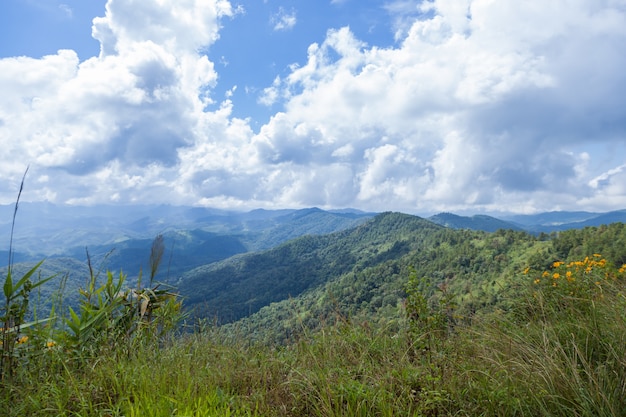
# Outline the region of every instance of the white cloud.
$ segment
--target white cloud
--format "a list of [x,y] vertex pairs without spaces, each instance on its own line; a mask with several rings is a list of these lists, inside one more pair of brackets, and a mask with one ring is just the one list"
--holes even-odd
[[[107,3],[106,16],[94,19],[93,34],[102,44],[101,55],[80,63],[75,52],[66,50],[41,59],[21,58],[0,59],[0,83],[3,93],[0,103],[0,140],[8,158],[3,160],[3,175],[13,179],[30,162],[34,171],[52,169],[46,187],[57,188],[56,197],[62,201],[95,201],[113,194],[125,196],[154,188],[155,178],[176,179],[176,168],[180,163],[179,151],[194,144],[202,133],[197,129],[205,116],[204,108],[213,101],[211,97],[198,93],[215,84],[217,76],[211,61],[197,52],[200,48],[215,41],[218,37],[219,19],[231,13],[229,3],[222,1],[154,1],[133,2],[112,0]],[[164,194],[158,193],[149,198],[157,201]],[[143,176],[148,182],[128,179]]]
[[297,21],[296,14],[295,10],[291,10],[290,12],[286,11],[283,7],[279,7],[278,11],[271,16],[270,22],[273,27],[274,31],[286,31],[292,29],[296,25]]
[[[324,158],[350,157],[355,174],[355,205],[383,208],[385,200],[406,208],[452,207],[503,208],[533,199],[536,209],[550,209],[557,201],[571,205],[593,194],[580,170],[586,144],[623,139],[626,132],[623,95],[613,93],[626,90],[626,75],[618,69],[626,67],[624,51],[626,23],[624,9],[616,2],[562,1],[547,5],[540,2],[442,1],[425,2],[418,11],[416,2],[393,2],[389,8],[400,16],[411,18],[399,47],[384,49],[362,45],[347,28],[330,32],[323,43],[310,45],[307,62],[283,79],[286,113],[272,120],[263,132],[262,153],[270,152],[282,164],[286,159],[278,155],[295,155],[289,160],[302,165],[310,162],[289,149]],[[304,123],[315,136],[284,135]],[[319,149],[318,143],[332,150],[329,156]],[[349,145],[351,153],[340,151]],[[572,149],[584,150],[573,155]]]
[[277,102],[281,93],[280,88],[281,84],[281,80],[279,76],[277,76],[270,87],[264,88],[262,93],[258,100],[259,103],[266,106],[270,106]]

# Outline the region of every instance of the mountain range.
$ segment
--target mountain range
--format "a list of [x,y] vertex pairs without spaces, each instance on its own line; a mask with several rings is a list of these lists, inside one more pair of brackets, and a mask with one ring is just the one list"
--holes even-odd
[[499,229],[523,230],[532,234],[548,233],[572,229],[579,229],[590,226],[596,226],[618,222],[626,222],[626,209],[604,213],[597,213],[580,211],[576,212],[558,211],[541,213],[529,215],[504,215],[500,218],[484,215],[462,216],[450,213],[440,213],[430,217],[428,219],[438,224],[455,229],[467,229],[494,232]]
[[[71,305],[78,301],[74,289],[84,286],[88,275],[87,255],[97,270],[124,271],[132,286],[141,270],[146,270],[153,238],[160,234],[164,237],[165,251],[157,280],[177,288],[194,318],[213,317],[221,324],[245,320],[268,325],[279,321],[293,305],[306,305],[305,311],[325,310],[314,317],[329,315],[329,307],[319,303],[323,299],[349,310],[359,305],[383,308],[396,305],[402,297],[402,278],[411,266],[419,265],[422,272],[436,282],[448,282],[455,277],[468,286],[477,276],[494,281],[507,268],[520,267],[510,263],[509,251],[517,253],[538,253],[544,246],[531,235],[626,221],[626,210],[607,213],[556,212],[498,218],[486,215],[461,216],[450,213],[442,213],[426,218],[400,213],[367,213],[356,210],[325,211],[318,208],[295,210],[259,210],[236,212],[202,208],[162,206],[96,207],[64,207],[47,204],[20,204],[15,226],[13,259],[16,273],[24,271],[35,261],[46,259],[40,272],[43,276],[58,274],[62,280],[42,288],[39,299],[50,300],[61,291],[71,294],[65,302]],[[8,239],[14,207],[0,205],[0,232]],[[0,274],[4,273],[9,258],[8,245],[0,253]],[[293,330],[295,323],[282,326]],[[338,298],[328,301],[329,293]]]

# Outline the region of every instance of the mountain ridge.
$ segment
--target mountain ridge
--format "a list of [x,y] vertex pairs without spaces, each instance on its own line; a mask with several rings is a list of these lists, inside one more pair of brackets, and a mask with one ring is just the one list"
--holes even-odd
[[483,230],[489,232],[494,232],[499,229],[523,230],[532,234],[549,233],[572,229],[581,229],[588,226],[597,226],[619,222],[626,223],[626,210],[617,210],[604,213],[585,212],[581,211],[575,212],[560,211],[554,212],[548,212],[530,215],[505,215],[500,218],[488,215],[480,214],[465,216],[444,212],[428,217],[433,222],[455,229]]

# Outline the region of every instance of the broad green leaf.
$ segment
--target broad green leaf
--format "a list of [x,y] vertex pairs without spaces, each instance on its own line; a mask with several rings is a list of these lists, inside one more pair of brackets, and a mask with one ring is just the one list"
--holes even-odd
[[72,322],[76,324],[77,325],[79,325],[81,320],[74,310],[70,307],[69,310]]
[[[24,284],[36,271],[41,265],[43,262],[43,260],[39,262],[22,277],[16,284],[14,288],[15,291],[19,290]],[[36,285],[40,285],[42,284],[38,284]],[[35,285],[33,285],[34,289]]]
[[34,289],[44,284],[49,281],[58,276],[58,274],[55,274],[51,276],[40,280],[32,284],[31,290],[32,289]]
[[11,268],[9,268],[8,271],[7,276],[5,280],[4,286],[3,288],[5,297],[8,299],[12,298],[13,292],[13,287],[11,273]]

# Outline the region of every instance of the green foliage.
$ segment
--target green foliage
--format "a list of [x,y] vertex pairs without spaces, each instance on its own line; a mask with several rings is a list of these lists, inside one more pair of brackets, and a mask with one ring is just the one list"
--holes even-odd
[[[98,283],[99,273],[95,273],[89,262],[89,277],[86,287],[79,290],[80,300],[78,312],[70,307],[68,316],[63,317],[62,326],[57,326],[54,306],[50,318],[29,323],[22,323],[28,307],[28,297],[31,291],[50,279],[40,280],[34,284],[30,284],[30,278],[42,264],[34,265],[17,283],[13,281],[10,267],[3,288],[6,301],[2,310],[2,396],[0,400],[2,415],[8,415],[9,411],[18,413],[10,415],[31,415],[40,411],[41,403],[48,401],[40,393],[34,397],[24,397],[29,401],[16,405],[15,396],[19,398],[25,387],[35,383],[47,387],[52,383],[52,393],[46,393],[55,403],[45,405],[45,409],[60,412],[77,409],[84,413],[100,415],[103,409],[118,412],[121,406],[116,400],[106,396],[99,387],[93,392],[93,385],[79,386],[83,381],[89,384],[93,376],[84,369],[95,371],[98,363],[104,358],[111,358],[114,362],[122,358],[150,357],[155,350],[177,326],[184,316],[181,312],[181,302],[176,294],[161,288],[154,281],[162,255],[163,241],[160,235],[154,240],[150,269],[150,287],[131,289],[124,288],[125,276],[121,271],[117,277],[109,270],[103,283]],[[224,407],[207,398],[199,403],[208,410],[228,410],[228,404]],[[138,409],[131,406],[127,409],[132,414]],[[114,408],[106,408],[107,403]]]
[[430,298],[428,294],[433,292],[432,286],[428,280],[423,278],[419,279],[416,271],[411,271],[405,290],[406,294],[405,309],[409,324],[409,329],[411,336],[414,340],[414,348],[422,350],[428,350],[435,349],[437,344],[447,337],[447,335],[453,325],[454,296],[448,292],[445,283],[435,288],[443,295],[433,303],[429,302]]
[[30,270],[14,284],[10,267],[8,270],[3,288],[4,302],[0,310],[1,339],[0,351],[1,355],[0,362],[0,378],[4,380],[15,372],[15,368],[17,361],[15,349],[18,342],[23,339],[20,338],[20,330],[27,328],[37,322],[24,323],[24,318],[27,312],[29,301],[29,296],[32,290],[43,284],[54,277],[49,277],[45,279],[41,279],[33,284],[30,279],[37,270],[43,261],[41,261]]
[[[99,354],[102,347],[113,349],[117,346],[125,346],[129,349],[133,348],[133,342],[135,338],[158,340],[173,329],[185,317],[181,312],[181,302],[175,293],[160,288],[160,284],[154,285],[154,279],[161,261],[164,248],[162,235],[155,238],[150,257],[150,287],[130,289],[124,287],[126,277],[121,271],[117,277],[107,270],[105,283],[98,285],[99,274],[95,273],[90,263],[90,277],[86,288],[78,290],[82,296],[78,313],[69,307],[69,316],[65,320],[68,330],[67,341],[74,349],[82,354]],[[138,285],[142,284],[140,277]]]
[[121,295],[125,277],[121,272],[116,282],[113,275],[109,270],[105,283],[97,287],[97,274],[91,275],[86,289],[79,290],[82,297],[78,314],[70,307],[69,312],[70,316],[64,320],[69,329],[68,340],[75,348],[98,347],[100,344],[116,340],[125,334],[125,324],[129,321],[123,310],[123,299]]
[[22,179],[14,210],[10,237],[8,266],[3,287],[4,302],[0,309],[0,337],[0,380],[4,382],[15,373],[17,362],[16,344],[28,339],[20,338],[20,330],[36,323],[24,323],[28,308],[30,292],[54,277],[41,279],[34,283],[30,279],[44,261],[41,261],[25,273],[21,278],[14,282],[13,278],[12,245],[15,222],[21,194],[23,190],[24,182],[28,169],[27,168]]

